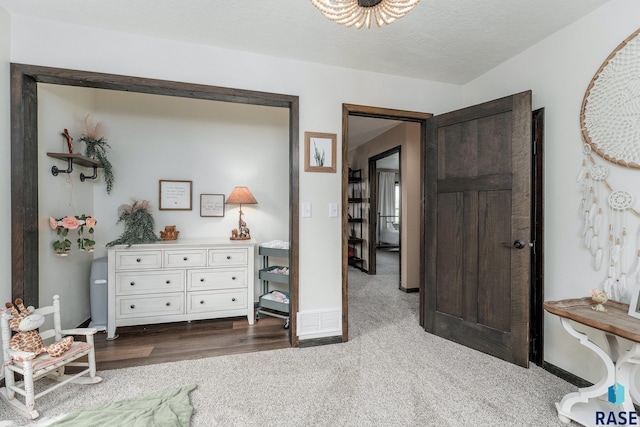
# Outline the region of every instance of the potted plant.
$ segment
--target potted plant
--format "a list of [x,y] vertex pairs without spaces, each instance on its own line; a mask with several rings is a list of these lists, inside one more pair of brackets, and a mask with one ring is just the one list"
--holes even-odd
[[107,142],[106,138],[102,135],[103,131],[103,124],[100,122],[94,123],[87,114],[85,118],[85,133],[78,139],[86,144],[85,153],[86,157],[94,158],[100,161],[103,166],[103,170],[107,193],[110,194],[113,186],[114,178],[112,166],[107,156],[110,146]]

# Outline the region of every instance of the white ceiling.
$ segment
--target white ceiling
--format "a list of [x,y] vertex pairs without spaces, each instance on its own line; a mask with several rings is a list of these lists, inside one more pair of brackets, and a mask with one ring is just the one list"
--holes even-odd
[[214,46],[300,60],[456,84],[465,84],[607,2],[602,0],[423,0],[406,16],[388,26],[359,29],[345,27],[328,20],[307,0],[11,0],[0,0],[0,6],[13,15],[27,15],[67,23]]
[[[465,84],[609,1],[603,0],[423,0],[406,16],[388,26],[358,29],[345,27],[328,20],[307,0],[57,0],[0,0],[0,6],[13,15],[33,16],[66,23],[251,52],[286,58],[455,84]],[[358,117],[351,117],[349,127],[349,147],[353,148],[379,135],[400,122]]]

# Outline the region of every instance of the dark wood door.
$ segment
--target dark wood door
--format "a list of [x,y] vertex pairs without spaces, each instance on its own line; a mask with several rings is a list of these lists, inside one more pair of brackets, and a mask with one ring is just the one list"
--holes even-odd
[[431,118],[427,122],[427,145],[424,162],[425,220],[424,248],[425,264],[424,325],[426,331],[522,366],[528,366],[529,342],[531,187],[531,95],[529,91]]

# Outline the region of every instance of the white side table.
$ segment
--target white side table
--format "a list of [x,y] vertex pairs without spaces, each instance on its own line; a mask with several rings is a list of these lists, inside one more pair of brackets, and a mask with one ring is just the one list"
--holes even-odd
[[[607,425],[611,417],[615,417],[617,424],[621,424],[624,419],[627,426],[631,417],[635,417],[636,424],[640,422],[640,417],[635,412],[634,402],[640,403],[640,394],[634,380],[635,374],[640,366],[640,321],[628,315],[628,305],[611,300],[605,304],[608,312],[597,312],[590,307],[594,304],[589,297],[549,302],[545,302],[544,308],[549,312],[559,316],[564,329],[572,336],[578,339],[580,344],[592,350],[604,363],[606,372],[602,379],[593,385],[568,394],[556,406],[559,418],[563,423],[568,423],[572,420],[586,426]],[[590,340],[586,334],[578,331],[572,326],[572,321],[600,330],[604,333],[606,340],[601,346]],[[608,400],[610,387],[617,383],[624,387],[623,402],[618,406]],[[632,342],[632,347],[626,351],[621,344],[622,338]]]

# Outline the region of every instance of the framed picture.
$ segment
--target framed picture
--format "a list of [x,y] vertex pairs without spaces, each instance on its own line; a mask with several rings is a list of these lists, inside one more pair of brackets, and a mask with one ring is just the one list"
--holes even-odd
[[159,210],[192,210],[192,181],[160,180],[159,183]]
[[323,172],[336,173],[336,134],[308,132],[305,132],[305,171],[312,172]]
[[224,217],[225,209],[225,198],[224,194],[200,194],[200,217]]
[[633,291],[629,305],[628,315],[636,318],[640,319],[640,284],[636,284]]

